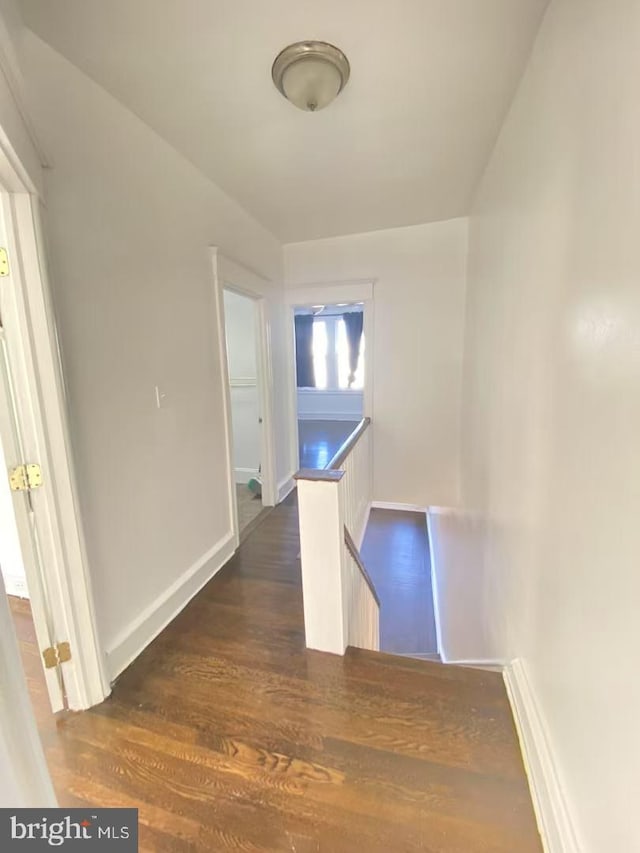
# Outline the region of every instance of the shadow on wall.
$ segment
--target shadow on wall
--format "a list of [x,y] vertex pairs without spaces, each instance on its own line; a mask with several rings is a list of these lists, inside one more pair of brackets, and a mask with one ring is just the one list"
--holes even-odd
[[504,663],[504,651],[497,643],[501,633],[491,622],[491,616],[495,611],[489,574],[486,570],[487,561],[481,544],[487,540],[487,520],[474,513],[446,507],[430,507],[428,511],[428,524],[434,606],[439,651],[443,661],[450,663],[472,662],[498,664]]

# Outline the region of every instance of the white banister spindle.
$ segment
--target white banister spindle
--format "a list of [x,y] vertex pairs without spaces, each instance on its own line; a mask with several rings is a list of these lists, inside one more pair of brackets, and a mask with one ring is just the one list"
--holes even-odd
[[342,463],[341,468],[345,474],[344,482],[345,500],[345,523],[351,535],[359,548],[362,544],[372,498],[371,429],[364,432]]
[[347,643],[352,646],[379,651],[379,604],[363,573],[354,554],[345,542],[345,561],[348,591],[346,596],[348,603],[348,632]]

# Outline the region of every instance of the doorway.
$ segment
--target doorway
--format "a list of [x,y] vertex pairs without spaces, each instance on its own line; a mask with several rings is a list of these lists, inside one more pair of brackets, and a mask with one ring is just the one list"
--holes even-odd
[[364,331],[364,304],[360,302],[298,307],[294,309],[295,364],[296,368],[296,408],[300,467],[314,469],[325,468],[364,415],[364,395],[366,364],[366,343]]
[[259,341],[260,335],[260,318],[256,299],[225,286],[223,295],[228,382],[232,436],[233,472],[234,490],[239,538],[243,539],[261,521],[265,514],[264,439],[264,392]]

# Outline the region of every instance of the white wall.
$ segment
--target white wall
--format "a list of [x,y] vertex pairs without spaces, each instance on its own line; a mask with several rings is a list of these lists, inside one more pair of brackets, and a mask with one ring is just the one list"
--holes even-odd
[[10,157],[13,167],[17,169],[25,185],[37,193],[42,194],[43,184],[42,165],[44,156],[26,108],[25,89],[21,59],[21,48],[24,30],[15,0],[0,0],[0,61],[3,69],[0,75],[0,133],[9,144],[5,147],[15,152],[15,157]]
[[224,294],[225,326],[229,372],[234,451],[234,464],[237,483],[246,483],[253,476],[257,475],[260,464],[260,407],[257,370],[256,315],[254,300],[225,289]]
[[426,505],[432,503],[457,504],[459,471],[460,402],[467,224],[464,219],[285,245],[285,285],[291,286],[359,279],[374,279],[374,353],[367,349],[367,366],[373,365],[374,500]]
[[640,755],[640,684],[637,675],[640,640],[637,611],[640,594],[640,345],[640,197],[638,80],[640,76],[640,5],[634,0],[555,0],[550,5],[529,64],[480,187],[471,218],[463,419],[464,431],[463,493],[466,506],[483,517],[475,549],[486,570],[484,599],[492,605],[488,615],[495,645],[506,656],[522,656],[579,837],[581,853],[640,850],[638,759]]
[[[274,306],[280,301],[281,247],[273,237],[130,112],[32,34],[25,40],[25,67],[35,115],[53,165],[46,173],[47,217],[54,290],[69,399],[71,427],[100,636],[109,653],[111,672],[119,670],[228,555],[231,517],[225,477],[223,379],[218,352],[210,245],[274,281]],[[165,394],[163,408],[156,408],[155,385]],[[278,469],[287,469],[286,447]]]
[[495,647],[490,617],[490,603],[485,600],[486,570],[482,560],[478,559],[478,542],[482,534],[483,517],[449,507],[430,507],[427,514],[432,586],[439,655],[445,663],[464,663],[505,664],[499,649]]
[[303,389],[297,388],[297,403],[298,419],[303,420],[331,420],[358,421],[362,418],[363,410],[363,395],[362,391],[345,390]]

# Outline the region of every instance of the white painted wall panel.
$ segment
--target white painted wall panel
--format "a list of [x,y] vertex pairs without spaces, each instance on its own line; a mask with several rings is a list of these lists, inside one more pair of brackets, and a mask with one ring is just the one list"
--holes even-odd
[[291,287],[359,279],[374,279],[374,322],[373,353],[367,349],[367,364],[373,367],[374,500],[419,505],[437,504],[456,505],[459,493],[460,401],[462,370],[467,219],[454,219],[449,221],[286,245],[284,250],[286,285]]
[[489,624],[492,613],[492,604],[485,599],[486,579],[486,569],[479,557],[477,545],[481,532],[479,528],[483,521],[481,517],[450,508],[433,507],[428,510],[428,524],[432,585],[439,651],[443,661],[450,663],[475,662],[495,662],[500,660],[500,648],[495,646]]
[[362,418],[363,408],[363,393],[358,391],[327,391],[319,389],[315,390],[297,389],[298,418],[302,420],[335,420],[358,421]]
[[556,848],[592,853],[640,850],[640,829],[635,808],[640,792],[637,769],[640,752],[640,683],[636,676],[640,646],[638,627],[640,531],[640,347],[640,198],[638,80],[640,76],[640,5],[634,0],[555,0],[550,5],[530,61],[479,190],[471,218],[463,421],[463,493],[466,507],[483,518],[472,550],[484,571],[481,600],[490,606],[487,622],[494,642],[506,656],[522,657],[579,840]]

